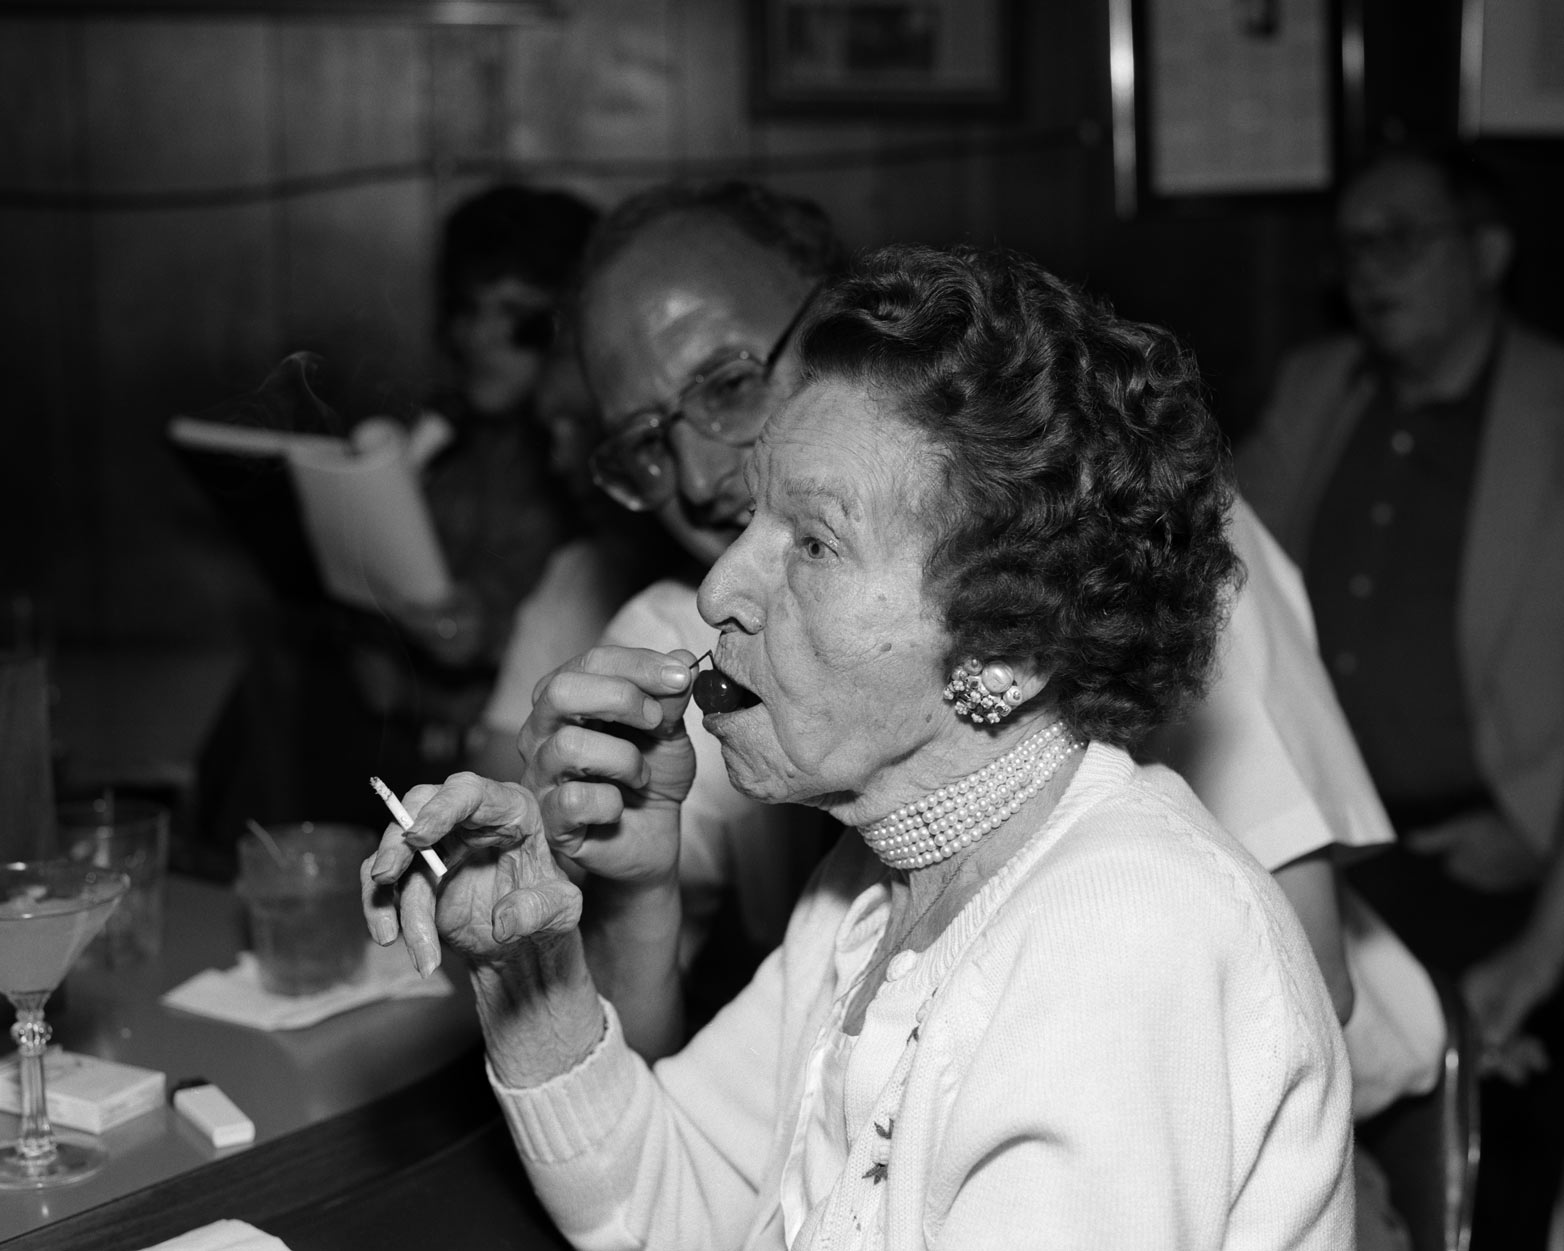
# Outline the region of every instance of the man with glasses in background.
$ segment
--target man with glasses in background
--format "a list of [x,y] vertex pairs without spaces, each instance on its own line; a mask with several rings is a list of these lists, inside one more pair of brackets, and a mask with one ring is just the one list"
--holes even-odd
[[[670,400],[635,411],[622,418],[588,458],[594,482],[614,500],[634,513],[669,509],[664,522],[676,526],[684,518],[692,554],[703,557],[717,536],[710,532],[727,528],[732,518],[724,519],[720,504],[715,508],[681,490],[672,433],[678,422],[687,422],[698,435],[733,449],[748,449],[756,440],[760,428],[784,391],[776,370],[810,304],[807,295],[763,359],[748,349],[730,345],[716,349],[711,362],[695,372]],[[717,476],[697,479],[719,488],[728,482],[729,454],[719,453]]]
[[[1507,315],[1500,290],[1511,260],[1512,240],[1493,176],[1465,151],[1402,149],[1381,153],[1346,183],[1336,220],[1344,286],[1356,333],[1301,350],[1284,363],[1269,409],[1238,456],[1242,490],[1305,573],[1326,666],[1399,837],[1396,850],[1361,865],[1350,877],[1427,963],[1460,978],[1479,1019],[1489,1067],[1518,1082],[1530,1076],[1541,1054],[1521,1026],[1553,1043],[1555,1072],[1564,1070],[1564,1019],[1552,998],[1564,966],[1564,865],[1538,901],[1538,886],[1555,855],[1564,804],[1564,351]],[[1564,1149],[1564,1106],[1533,1083],[1521,1092],[1485,1090],[1477,1246],[1538,1248]]]
[[634,511],[653,513],[705,566],[714,562],[743,528],[748,500],[740,475],[762,424],[797,379],[787,348],[817,285],[844,265],[843,251],[821,210],[809,202],[780,195],[756,184],[730,182],[694,187],[674,185],[654,188],[618,206],[592,240],[579,277],[575,302],[584,370],[603,414],[607,436],[590,457],[594,480],[620,504]]

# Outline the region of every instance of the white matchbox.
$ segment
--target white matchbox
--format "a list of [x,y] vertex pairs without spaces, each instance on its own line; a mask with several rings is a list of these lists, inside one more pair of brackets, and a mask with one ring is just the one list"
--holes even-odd
[[[47,1113],[53,1125],[99,1134],[163,1105],[166,1097],[165,1073],[52,1047],[45,1052],[44,1067]],[[20,1083],[17,1057],[13,1054],[0,1068],[0,1110],[15,1114],[20,1112]]]

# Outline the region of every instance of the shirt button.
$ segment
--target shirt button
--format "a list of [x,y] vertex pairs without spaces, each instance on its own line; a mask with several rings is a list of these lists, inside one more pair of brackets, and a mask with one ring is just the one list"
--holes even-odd
[[1394,507],[1388,502],[1382,501],[1374,503],[1370,510],[1370,520],[1377,526],[1383,527],[1389,525],[1393,521],[1395,513]]
[[1369,575],[1360,573],[1352,577],[1348,583],[1348,588],[1351,595],[1359,599],[1369,598],[1374,589],[1374,581]]
[[1398,455],[1404,456],[1411,452],[1414,445],[1414,439],[1411,433],[1405,430],[1398,430],[1392,436],[1390,442],[1392,450]]
[[895,980],[901,978],[911,971],[917,962],[917,953],[910,951],[902,951],[892,958],[886,969],[886,976],[888,980]]
[[1334,669],[1337,674],[1344,677],[1353,675],[1358,667],[1358,659],[1354,653],[1348,652],[1340,652],[1334,658],[1332,663]]

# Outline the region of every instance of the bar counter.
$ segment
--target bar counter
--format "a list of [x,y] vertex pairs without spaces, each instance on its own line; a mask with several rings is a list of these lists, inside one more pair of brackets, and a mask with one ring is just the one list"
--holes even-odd
[[[352,1010],[302,1030],[265,1032],[162,1008],[157,996],[203,969],[231,967],[244,937],[241,904],[227,888],[177,876],[170,878],[163,952],[158,959],[129,969],[76,968],[66,979],[63,1008],[49,1007],[54,1043],[166,1073],[169,1085],[198,1075],[219,1085],[256,1123],[255,1144],[218,1152],[168,1106],[130,1121],[101,1136],[111,1158],[100,1174],[74,1185],[40,1191],[0,1191],[0,1245],[7,1251],[98,1249],[134,1251],[221,1218],[242,1219],[284,1240],[293,1251],[363,1245],[389,1249],[453,1245],[551,1249],[565,1246],[536,1206],[485,1081],[476,1021],[466,976],[450,965],[456,993],[448,997],[385,1001]],[[0,1113],[0,1140],[15,1136],[16,1118]]]

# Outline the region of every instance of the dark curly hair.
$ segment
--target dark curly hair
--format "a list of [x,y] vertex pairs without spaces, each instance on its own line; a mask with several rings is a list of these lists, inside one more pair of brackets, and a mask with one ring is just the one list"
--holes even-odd
[[920,503],[932,540],[924,575],[951,637],[950,665],[965,657],[1031,656],[1050,674],[1049,691],[1070,728],[1080,735],[1130,748],[1202,691],[1240,564],[1225,535],[1233,490],[1227,445],[1205,405],[1195,363],[1165,330],[1118,318],[1024,256],[1012,252],[897,245],[874,251],[820,295],[799,343],[806,382],[840,379],[869,387],[900,416],[931,438],[941,458],[941,489]]
[[464,310],[475,289],[511,276],[555,294],[566,288],[600,215],[594,207],[568,191],[498,183],[460,202],[445,220],[441,234],[438,264],[438,335],[443,339],[448,333],[452,320]]

